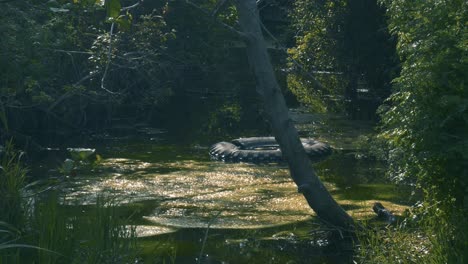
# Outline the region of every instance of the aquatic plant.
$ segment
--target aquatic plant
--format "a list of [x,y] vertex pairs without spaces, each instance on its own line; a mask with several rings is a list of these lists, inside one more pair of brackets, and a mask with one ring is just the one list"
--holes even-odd
[[381,0],[386,6],[389,17],[389,27],[394,36],[398,38],[397,50],[402,63],[401,75],[393,80],[393,92],[388,101],[386,106],[382,108],[382,128],[379,137],[387,146],[388,174],[393,180],[405,183],[411,183],[424,192],[424,202],[419,217],[425,219],[419,223],[430,229],[427,234],[439,237],[436,247],[446,247],[442,252],[450,263],[466,263],[468,259],[466,232],[467,227],[459,224],[468,221],[468,143],[467,139],[468,129],[468,95],[466,85],[468,79],[466,58],[468,47],[466,40],[467,32],[466,22],[468,5],[466,1],[411,1],[405,0],[391,1]]
[[9,223],[15,223],[20,224],[24,222],[23,205],[23,201],[21,196],[23,189],[25,186],[25,181],[27,170],[21,163],[21,159],[24,154],[14,149],[13,145],[10,140],[6,145],[0,160],[0,220]]
[[76,161],[84,161],[88,158],[93,154],[95,153],[95,149],[85,148],[67,148],[67,150],[70,154],[73,160]]
[[35,213],[36,218],[32,230],[36,230],[34,239],[39,247],[46,248],[61,253],[53,255],[48,252],[38,251],[34,257],[42,263],[61,263],[67,259],[71,259],[73,263],[125,263],[132,262],[136,259],[138,251],[137,247],[135,229],[134,227],[125,225],[125,219],[121,219],[116,212],[116,206],[112,198],[101,196],[97,196],[96,205],[76,215],[72,216],[60,205],[60,197],[53,193],[48,199],[36,208]]
[[115,263],[132,262],[136,259],[137,251],[135,228],[128,225],[128,221],[119,217],[116,212],[116,206],[112,198],[99,195],[96,201],[96,205],[89,209],[87,214],[83,215],[73,216],[61,205],[61,197],[55,193],[46,193],[46,197],[40,197],[35,193],[25,196],[26,190],[31,184],[27,185],[26,178],[27,169],[21,162],[22,152],[16,151],[11,143],[6,144],[4,153],[1,158],[0,165],[0,263],[62,263],[66,261],[74,263]]

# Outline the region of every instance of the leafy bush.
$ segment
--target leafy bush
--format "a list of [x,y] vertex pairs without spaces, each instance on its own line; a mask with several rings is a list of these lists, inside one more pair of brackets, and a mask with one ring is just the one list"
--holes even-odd
[[47,198],[33,193],[28,187],[26,180],[26,170],[21,161],[21,152],[16,151],[10,142],[0,154],[0,263],[63,263],[71,259],[71,263],[129,263],[135,261],[139,252],[137,247],[135,229],[129,225],[127,221],[118,216],[116,209],[116,205],[111,198],[101,196],[97,198],[96,205],[92,207],[87,215],[77,216],[71,216],[60,204],[60,198],[56,195],[50,192]]
[[468,193],[468,118],[468,90],[465,86],[468,81],[467,68],[468,44],[466,40],[468,32],[466,25],[468,4],[463,1],[402,1],[387,1],[391,31],[398,36],[398,52],[402,61],[401,75],[394,80],[394,91],[389,100],[389,105],[382,115],[383,130],[380,135],[388,144],[390,150],[388,157],[390,164],[390,176],[398,181],[407,180],[415,182],[424,189],[429,197],[455,205],[461,208]]
[[430,212],[421,223],[430,227],[437,238],[444,257],[449,263],[464,263],[468,258],[465,251],[467,247],[467,231],[466,222],[468,218],[468,91],[465,86],[468,82],[468,68],[467,64],[468,46],[467,37],[468,5],[467,1],[418,1],[399,0],[395,1],[381,1],[387,6],[391,32],[398,37],[398,53],[402,62],[400,76],[394,80],[394,91],[386,106],[382,107],[382,130],[379,136],[388,146],[389,176],[396,181],[410,183],[423,190],[426,200],[424,208]]
[[[127,27],[115,27],[111,43],[110,23],[105,23],[105,9],[94,1],[81,1],[74,5],[66,1],[50,1],[45,4],[40,1],[15,1],[0,4],[0,32],[4,37],[0,43],[0,125],[9,128],[9,133],[15,135],[19,133],[29,135],[34,131],[58,127],[62,130],[71,129],[75,131],[92,125],[103,126],[112,117],[113,109],[124,109],[134,115],[138,110],[163,105],[172,94],[173,84],[167,79],[172,79],[172,63],[163,54],[167,48],[166,42],[175,37],[175,32],[168,28],[162,15],[163,10],[158,9],[147,15],[135,15],[133,21],[127,23]],[[105,77],[102,86],[100,81]],[[126,16],[133,17],[129,12]]]
[[[288,87],[297,97],[300,102],[310,106],[317,111],[339,111],[345,110],[354,117],[362,109],[368,107],[370,111],[375,111],[375,106],[388,96],[390,91],[390,81],[397,72],[394,42],[386,30],[386,22],[383,9],[379,7],[376,0],[358,1],[307,1],[302,0],[294,2],[294,7],[290,14],[295,33],[296,44],[294,48],[289,49],[290,59],[299,62],[304,68],[299,70],[296,63],[291,63],[292,70],[288,82]],[[323,85],[322,89],[313,86],[310,80],[310,73]],[[372,105],[365,101],[375,101]]]

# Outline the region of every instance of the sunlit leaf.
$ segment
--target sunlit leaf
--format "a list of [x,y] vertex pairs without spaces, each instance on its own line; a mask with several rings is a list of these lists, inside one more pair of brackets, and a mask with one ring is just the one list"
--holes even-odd
[[125,30],[129,30],[131,26],[131,19],[129,17],[125,16],[119,16],[115,21],[119,26],[121,29]]
[[118,18],[121,8],[121,4],[119,0],[106,0],[105,3],[106,10],[107,12],[107,17],[110,18]]

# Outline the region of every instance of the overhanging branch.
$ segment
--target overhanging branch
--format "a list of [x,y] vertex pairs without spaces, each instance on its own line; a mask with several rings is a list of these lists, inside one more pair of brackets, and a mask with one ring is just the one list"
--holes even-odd
[[[239,31],[233,27],[221,21],[215,16],[212,16],[217,13],[213,12],[213,15],[211,14],[206,10],[194,3],[189,0],[185,0],[185,3],[193,7],[207,16],[207,18],[212,18],[212,21],[221,26],[227,30],[242,38],[243,39],[247,39],[247,35],[243,32]],[[224,0],[220,0],[222,1]]]
[[143,0],[141,0],[136,3],[130,6],[125,7],[121,8],[121,11],[124,11],[132,9],[138,6],[139,6],[142,1]]
[[228,1],[229,0],[219,0],[211,15],[212,17],[216,17],[219,12],[222,11]]
[[[320,82],[316,80],[314,76],[308,71],[296,60],[292,58],[290,58],[293,64],[304,72],[309,78],[315,88],[322,90],[324,90],[324,88]],[[286,50],[287,52],[287,48],[281,44],[281,43],[268,29],[260,20],[260,24],[262,28],[267,34],[270,37],[280,46],[281,50]]]

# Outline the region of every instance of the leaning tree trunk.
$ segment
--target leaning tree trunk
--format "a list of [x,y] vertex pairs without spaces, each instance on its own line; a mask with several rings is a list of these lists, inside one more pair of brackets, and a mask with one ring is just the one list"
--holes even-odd
[[299,192],[303,194],[311,208],[315,211],[319,218],[330,224],[340,228],[349,229],[353,229],[354,225],[353,219],[339,206],[316,175],[300,141],[297,131],[289,115],[289,112],[274,73],[266,47],[262,32],[257,8],[255,0],[236,0],[235,4],[238,12],[240,25],[247,44],[247,53],[250,65],[256,78],[257,90],[263,99],[265,111],[272,128],[273,133],[289,166],[291,176],[298,187]]

